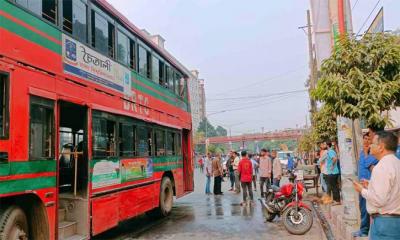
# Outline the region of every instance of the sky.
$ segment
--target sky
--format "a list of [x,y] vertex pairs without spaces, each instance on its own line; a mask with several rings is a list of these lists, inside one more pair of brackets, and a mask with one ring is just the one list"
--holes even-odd
[[[308,77],[308,50],[307,35],[299,27],[306,25],[306,10],[310,8],[308,0],[255,0],[249,1],[235,0],[108,0],[113,6],[127,17],[133,24],[154,34],[159,34],[166,39],[165,48],[189,69],[198,69],[201,78],[205,80],[208,118],[213,125],[220,125],[232,131],[232,135],[299,127],[304,126],[309,120],[308,112],[309,106],[308,94],[305,90],[305,83]],[[354,32],[366,30],[381,6],[384,6],[385,29],[395,29],[400,27],[400,19],[398,15],[400,8],[400,0],[351,0]]]

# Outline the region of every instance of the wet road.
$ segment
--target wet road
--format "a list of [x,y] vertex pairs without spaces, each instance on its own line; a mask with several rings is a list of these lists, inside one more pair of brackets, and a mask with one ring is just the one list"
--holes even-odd
[[[223,182],[224,196],[206,196],[204,193],[204,182],[205,177],[196,170],[195,179],[196,188],[194,193],[175,201],[173,212],[169,217],[155,221],[149,219],[144,215],[123,223],[119,227],[97,237],[95,239],[119,239],[123,240],[134,239],[188,239],[192,240],[219,239],[277,239],[282,240],[289,239],[298,240],[302,239],[313,240],[325,239],[324,234],[319,224],[318,220],[314,217],[314,222],[313,226],[309,232],[302,236],[296,236],[288,233],[278,219],[271,223],[264,223],[262,215],[260,203],[258,201],[254,207],[240,207],[241,196],[228,191],[229,187],[227,181]],[[256,192],[256,198],[259,198],[259,192]]]

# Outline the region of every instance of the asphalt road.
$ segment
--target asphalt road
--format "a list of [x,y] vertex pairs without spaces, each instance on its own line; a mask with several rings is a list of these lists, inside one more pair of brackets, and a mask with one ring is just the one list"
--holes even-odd
[[[117,228],[111,230],[95,238],[96,239],[110,239],[115,240],[120,239],[124,240],[133,239],[182,239],[193,240],[197,239],[201,240],[216,239],[276,239],[283,240],[287,239],[300,240],[300,239],[315,240],[326,239],[318,220],[314,216],[314,223],[312,228],[307,234],[300,236],[291,235],[285,229],[278,217],[273,223],[265,223],[262,216],[261,205],[257,200],[254,207],[244,207],[240,206],[241,196],[228,191],[229,187],[228,181],[223,182],[223,187],[224,195],[220,196],[208,196],[204,194],[204,189],[205,177],[196,168],[195,181],[195,192],[175,201],[173,211],[169,217],[155,221],[148,218],[144,215],[123,223]],[[259,192],[255,192],[256,199],[259,199]]]

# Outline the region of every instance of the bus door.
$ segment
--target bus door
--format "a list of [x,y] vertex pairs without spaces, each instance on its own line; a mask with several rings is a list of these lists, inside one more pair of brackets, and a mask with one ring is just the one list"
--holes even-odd
[[59,101],[58,106],[59,141],[58,170],[59,205],[58,216],[58,233],[59,239],[62,239],[77,235],[80,236],[88,236],[89,231],[88,222],[88,175],[89,171],[88,160],[88,136],[87,132],[88,112],[87,107],[64,101]]
[[191,140],[190,131],[185,129],[183,129],[182,134],[182,151],[183,159],[184,179],[184,185],[185,192],[192,192],[194,189],[193,176],[194,178],[193,171],[193,161],[191,153],[192,153],[191,144]]

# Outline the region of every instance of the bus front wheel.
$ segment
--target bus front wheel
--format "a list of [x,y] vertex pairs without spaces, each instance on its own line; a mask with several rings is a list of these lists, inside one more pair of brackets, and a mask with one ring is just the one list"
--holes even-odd
[[168,177],[163,177],[161,184],[160,191],[159,203],[159,207],[148,212],[147,213],[148,216],[153,217],[165,217],[169,215],[171,213],[173,204],[173,187],[171,179]]
[[28,240],[28,223],[27,218],[23,210],[17,206],[11,206],[0,210],[0,240],[16,239],[19,240]]

